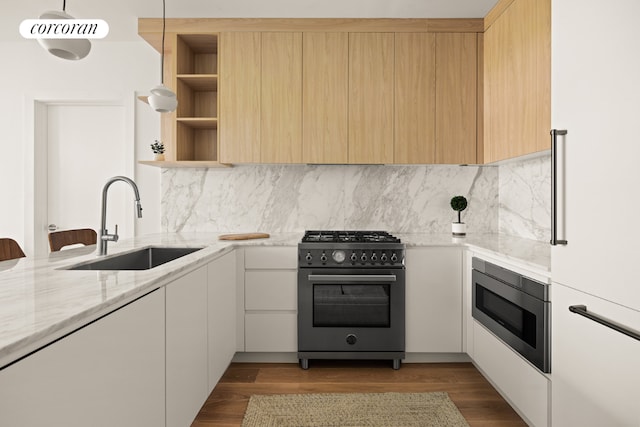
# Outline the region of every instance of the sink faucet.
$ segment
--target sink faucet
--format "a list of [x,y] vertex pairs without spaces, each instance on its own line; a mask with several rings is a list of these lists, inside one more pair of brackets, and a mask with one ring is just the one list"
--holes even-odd
[[129,184],[133,189],[135,196],[135,205],[138,219],[142,217],[142,207],[140,203],[140,198],[138,188],[134,181],[129,178],[122,176],[116,176],[109,179],[102,190],[102,204],[101,217],[100,240],[99,238],[100,246],[99,255],[107,255],[107,245],[108,241],[112,241],[117,242],[119,237],[117,233],[118,227],[116,224],[114,234],[108,234],[106,227],[107,196],[107,192],[110,185],[117,181],[123,181]]

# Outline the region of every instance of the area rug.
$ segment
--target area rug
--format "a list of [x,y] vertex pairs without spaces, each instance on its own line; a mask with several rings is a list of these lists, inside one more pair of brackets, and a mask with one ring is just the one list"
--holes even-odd
[[404,427],[422,426],[437,427],[467,427],[469,426],[446,392],[433,392],[431,393],[350,393],[259,395],[251,396],[242,424],[243,427],[266,427],[270,426],[289,427],[377,427],[383,426]]

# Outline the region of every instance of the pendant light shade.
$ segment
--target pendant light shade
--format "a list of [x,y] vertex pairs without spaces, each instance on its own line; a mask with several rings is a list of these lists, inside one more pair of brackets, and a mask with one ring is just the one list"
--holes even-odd
[[165,39],[166,18],[165,13],[165,0],[163,0],[162,35],[161,60],[161,84],[150,90],[151,95],[148,98],[148,102],[154,110],[161,113],[172,112],[177,108],[177,99],[175,93],[164,85],[164,61]]
[[[78,60],[87,56],[91,49],[91,42],[87,39],[43,39],[38,39],[39,44],[45,48],[51,54],[60,58],[70,60]],[[40,15],[39,19],[75,19],[64,11],[47,11]]]
[[[177,107],[177,99],[175,94],[167,88],[163,86],[158,86],[152,90],[152,94],[148,98],[148,102],[154,110],[158,112],[163,113],[174,111]],[[164,94],[154,93],[158,88],[164,88],[164,91],[169,92]]]

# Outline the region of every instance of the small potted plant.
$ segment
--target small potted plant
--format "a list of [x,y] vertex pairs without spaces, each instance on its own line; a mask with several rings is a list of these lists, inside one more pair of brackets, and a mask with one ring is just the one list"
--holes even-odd
[[163,143],[157,140],[155,140],[155,141],[152,145],[151,143],[151,148],[154,154],[154,160],[159,161],[165,161],[164,152],[165,149]]
[[452,234],[455,236],[466,236],[466,224],[461,221],[461,212],[467,208],[467,199],[463,196],[455,196],[451,199],[450,204],[453,210],[457,211],[458,217],[458,221],[452,223]]

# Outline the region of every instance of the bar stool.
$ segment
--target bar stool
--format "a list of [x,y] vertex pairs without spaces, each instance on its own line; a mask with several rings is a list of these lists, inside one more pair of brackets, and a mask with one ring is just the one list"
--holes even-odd
[[97,233],[92,229],[84,228],[82,229],[75,229],[51,232],[48,236],[51,251],[55,252],[66,246],[77,244],[88,245],[96,244],[97,240]]
[[0,238],[0,261],[4,261],[9,260],[21,258],[26,256],[21,248],[18,243],[14,240],[10,238]]

